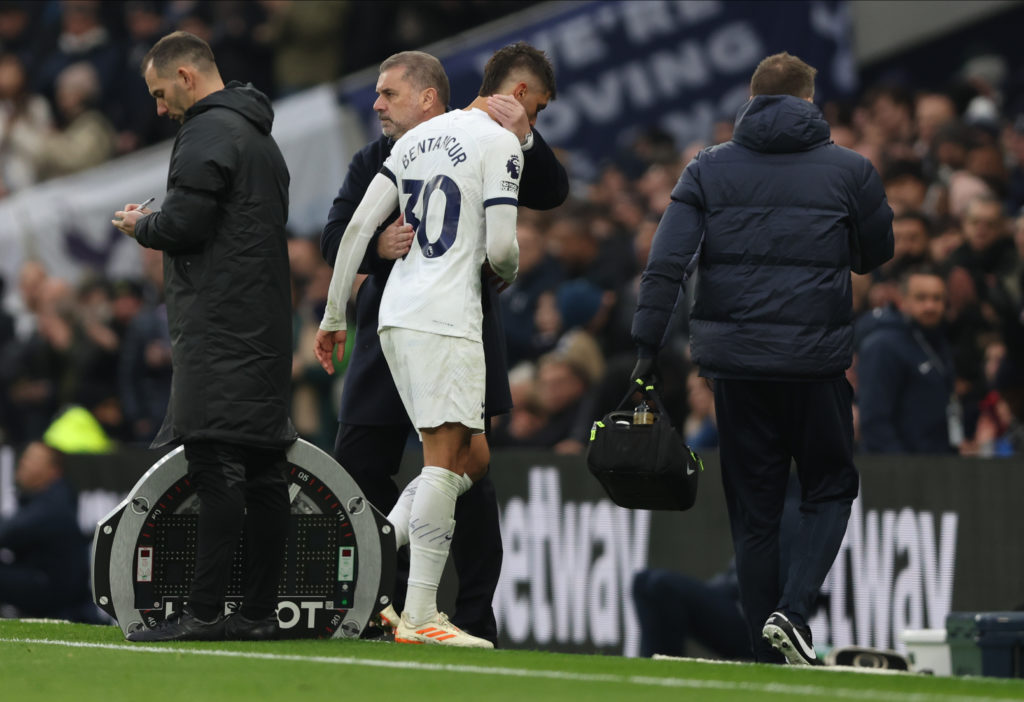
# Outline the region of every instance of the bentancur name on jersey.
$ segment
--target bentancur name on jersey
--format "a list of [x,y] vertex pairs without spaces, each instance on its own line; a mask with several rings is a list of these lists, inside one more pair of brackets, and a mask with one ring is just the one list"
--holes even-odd
[[446,151],[454,167],[467,159],[466,153],[456,137],[448,135],[434,137],[427,137],[414,144],[401,158],[403,168],[407,168],[417,157],[417,153],[422,154],[434,151]]

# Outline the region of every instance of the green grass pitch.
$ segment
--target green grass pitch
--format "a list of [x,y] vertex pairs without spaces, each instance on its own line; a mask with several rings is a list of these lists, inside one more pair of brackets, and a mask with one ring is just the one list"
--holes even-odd
[[696,700],[723,701],[890,700],[902,702],[939,702],[1024,699],[1024,681],[983,678],[940,678],[909,674],[877,674],[848,670],[669,660],[654,660],[510,650],[484,651],[342,640],[136,644],[125,642],[118,628],[39,621],[0,620],[0,700],[15,702],[112,702],[123,699],[144,702],[226,700],[268,700],[354,702],[378,700],[453,700],[537,702],[544,700],[595,702],[637,700]]

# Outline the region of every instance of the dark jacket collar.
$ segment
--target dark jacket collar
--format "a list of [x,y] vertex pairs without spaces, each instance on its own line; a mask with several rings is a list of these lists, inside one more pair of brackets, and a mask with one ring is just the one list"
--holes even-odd
[[273,109],[269,98],[250,83],[245,85],[237,81],[232,81],[226,85],[224,89],[216,91],[198,101],[184,113],[186,121],[205,111],[215,108],[224,108],[232,110],[240,114],[252,123],[264,134],[270,134],[274,116]]
[[830,129],[817,106],[800,98],[786,95],[763,95],[751,98],[741,109],[736,120],[733,139],[743,146],[755,151],[767,153],[789,153],[808,150],[830,142]]

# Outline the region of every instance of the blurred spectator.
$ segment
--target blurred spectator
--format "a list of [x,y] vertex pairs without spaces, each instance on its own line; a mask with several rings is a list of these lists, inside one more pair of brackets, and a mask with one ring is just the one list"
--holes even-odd
[[199,37],[208,43],[212,42],[214,38],[214,13],[210,3],[202,2],[198,0],[172,0],[165,7],[165,20],[168,26],[173,27],[177,30],[186,31]]
[[946,299],[945,283],[941,276],[927,270],[909,271],[904,277],[901,286],[902,297],[899,311],[892,308],[879,308],[857,322],[859,343],[857,368],[861,447],[867,453],[949,453],[951,441],[959,444],[963,437],[950,436],[950,419],[960,412],[955,402],[953,357],[942,328]]
[[[613,158],[615,164],[614,169],[630,181],[636,181],[652,164],[669,163],[677,159],[677,150],[673,137],[658,125],[643,125],[638,127],[632,136],[624,141],[629,145],[616,153]],[[591,198],[595,202],[609,202],[610,199],[601,200]],[[628,185],[624,179],[621,184]]]
[[123,339],[126,332],[134,320],[142,310],[144,305],[144,293],[142,285],[137,281],[130,279],[122,279],[113,284],[112,289],[111,312],[110,326],[119,339]]
[[73,304],[70,287],[62,280],[48,277],[38,264],[30,262],[23,267],[22,276],[23,305],[30,311],[31,323],[28,333],[6,347],[0,367],[0,383],[3,387],[3,419],[8,440],[16,446],[22,446],[42,436],[58,408],[68,400],[66,389],[68,361],[73,335],[71,320]]
[[977,144],[968,149],[965,158],[965,169],[970,173],[982,179],[1000,199],[1004,199],[1007,188],[1007,182],[1008,176],[1004,157],[1001,149],[997,144],[991,142]]
[[651,165],[637,183],[637,191],[645,198],[649,212],[654,215],[660,217],[664,212],[671,200],[671,193],[679,178],[683,165],[677,162],[672,162],[666,164],[658,163]]
[[541,293],[555,289],[562,278],[562,272],[558,264],[545,250],[542,232],[536,221],[520,220],[517,226],[517,238],[519,246],[519,272],[516,280],[500,297],[502,323],[506,334],[508,364],[510,368],[525,360],[535,360],[542,352],[535,331],[534,321]]
[[583,278],[562,281],[554,291],[544,291],[537,298],[533,332],[528,348],[530,358],[534,358],[554,348],[565,337],[566,333],[575,329],[583,330],[596,339],[600,336],[609,319],[610,312],[615,301],[615,294],[610,291],[604,291],[597,285]]
[[57,92],[58,77],[67,68],[75,63],[88,62],[94,70],[95,89],[91,90],[94,104],[113,110],[117,110],[116,87],[121,78],[121,49],[102,22],[101,14],[102,6],[97,0],[62,0],[60,17],[61,26],[55,49],[41,65],[34,88],[53,99],[56,105],[60,102]]
[[546,416],[537,399],[535,378],[536,368],[532,362],[524,362],[510,368],[509,377],[512,408],[508,414],[492,418],[492,429],[489,439],[490,447],[522,446],[528,438],[542,428],[546,420]]
[[893,224],[894,236],[894,255],[892,259],[881,267],[883,277],[899,280],[907,269],[930,262],[930,224],[926,217],[917,211],[909,210],[895,216]]
[[946,218],[941,226],[932,237],[929,246],[929,255],[932,263],[937,266],[944,267],[952,253],[964,243],[964,238],[962,230],[956,220],[952,218]]
[[131,427],[133,436],[136,441],[147,443],[154,438],[166,413],[170,397],[171,373],[170,341],[167,323],[166,307],[162,304],[156,307],[147,307],[140,311],[128,328],[120,351],[118,371],[121,402],[126,421]]
[[[208,20],[211,24],[212,36],[211,44],[222,76],[226,82],[236,80],[245,83],[251,83],[273,99],[279,96],[277,87],[274,83],[273,70],[274,55],[273,48],[260,43],[257,38],[261,27],[265,25],[268,17],[264,3],[241,0],[218,0],[214,2],[204,1],[201,5],[209,10]],[[341,43],[336,36],[330,43],[335,44]]]
[[954,170],[949,176],[946,210],[949,216],[960,220],[965,216],[967,208],[971,201],[978,198],[995,198],[995,194],[991,187],[981,178],[965,170]]
[[913,134],[913,103],[910,96],[903,88],[893,85],[881,85],[869,89],[862,100],[866,110],[859,125],[867,141],[877,145],[910,144]]
[[73,314],[72,346],[75,352],[69,354],[68,399],[91,409],[101,405],[113,403],[113,407],[108,410],[107,417],[114,434],[120,434],[121,411],[118,396],[118,359],[121,339],[113,327],[113,289],[105,278],[88,278],[78,287]]
[[152,98],[144,81],[138,80],[141,63],[147,52],[164,33],[164,19],[157,2],[134,0],[124,3],[124,22],[127,35],[127,47],[122,68],[123,78],[119,84],[120,110],[114,117],[118,131],[115,149],[118,154],[128,153],[143,146],[174,137],[180,125],[172,120],[158,118]]
[[928,188],[921,165],[917,160],[898,160],[890,163],[883,172],[883,183],[888,201],[896,214],[908,211],[920,211],[924,206]]
[[564,206],[557,212],[547,232],[547,238],[549,250],[556,260],[561,264],[563,276],[570,279],[587,275],[599,253],[599,242],[589,227],[585,213],[578,206],[573,212]]
[[291,237],[288,242],[293,294],[293,345],[291,418],[300,436],[328,452],[332,451],[337,430],[336,407],[332,394],[335,378],[342,377],[354,344],[347,345],[342,367],[338,368],[339,373],[334,376],[325,374],[317,361],[313,350],[316,330],[322,317],[333,270],[324,261],[315,238]]
[[49,103],[41,96],[28,93],[25,70],[20,58],[15,53],[0,54],[0,197],[32,185],[38,180],[39,160],[46,139],[54,128]]
[[931,144],[931,154],[928,160],[933,170],[931,176],[947,187],[952,173],[963,168],[966,157],[966,152],[972,141],[970,131],[957,121],[953,121],[939,128]]
[[496,431],[494,446],[527,446],[552,449],[561,453],[582,453],[592,419],[588,391],[603,375],[605,368],[604,358],[596,342],[587,332],[578,329],[565,335],[555,349],[540,358],[532,385],[532,391],[517,391],[521,398],[524,394],[530,398],[527,412],[513,415],[509,420],[516,434],[510,433],[508,423]]
[[585,279],[576,279],[561,283],[555,293],[556,304],[561,323],[561,330],[565,331],[580,328],[597,337],[607,322],[609,310],[614,301],[614,294]]
[[67,175],[99,165],[111,157],[114,151],[114,130],[108,119],[96,108],[100,92],[100,86],[95,69],[88,62],[80,62],[69,66],[61,71],[56,80],[56,102],[62,127],[60,131],[50,135],[41,154],[39,163],[41,176],[45,178]]
[[21,616],[55,618],[97,623],[98,619],[91,598],[87,544],[77,523],[77,496],[69,482],[64,478],[61,453],[39,441],[34,441],[25,448],[18,462],[15,479],[19,492],[18,509],[10,520],[0,520],[0,547],[13,555],[13,562],[0,561],[0,604],[13,606]]
[[961,453],[967,455],[977,455],[987,457],[1013,455],[1017,450],[1011,428],[1019,429],[1009,404],[997,388],[997,378],[1006,355],[1006,345],[1000,340],[994,340],[985,348],[985,359],[984,376],[988,392],[980,403],[978,419],[974,437],[962,447]]
[[930,152],[935,139],[941,129],[955,122],[957,115],[955,104],[949,96],[941,93],[924,92],[917,95],[915,99],[914,115],[917,140],[915,147],[915,153],[921,158],[926,158]]
[[[124,330],[118,361],[118,385],[124,419],[135,441],[148,444],[155,436],[165,415],[170,398],[171,378],[171,346],[166,308],[163,301],[162,253],[152,249],[143,249],[142,255],[152,300],[145,302],[146,289],[140,285],[141,303]],[[118,297],[134,295],[135,289],[133,284],[121,285],[127,290]],[[120,302],[121,306],[127,307],[132,303]]]
[[1002,202],[992,195],[981,195],[974,198],[968,203],[963,220],[965,242],[951,254],[947,263],[950,267],[963,269],[970,275],[974,287],[973,294],[983,303],[989,299],[989,289],[996,285],[998,277],[1005,276],[1016,267],[1017,255],[1013,240],[1009,237]]
[[873,282],[868,293],[868,300],[871,308],[884,307],[888,305],[898,305],[900,299],[899,282],[907,271],[930,262],[930,253],[929,222],[921,213],[913,211],[905,210],[895,215],[893,222],[894,244],[894,257],[874,271],[872,275]]
[[130,0],[123,3],[124,26],[127,32],[127,49],[125,59],[126,76],[133,76],[140,71],[142,61],[148,51],[160,36],[164,23],[164,19],[158,2],[146,0]]
[[[30,11],[29,3],[8,0],[4,0],[0,5],[0,51],[15,54],[23,63],[31,60],[32,56],[37,54],[36,48],[37,38],[34,34],[33,17]],[[40,8],[38,3],[35,8],[37,14]]]
[[296,91],[339,78],[342,74],[343,43],[338,38],[344,35],[343,26],[348,8],[346,3],[338,2],[279,0],[264,0],[262,4],[268,15],[267,22],[260,29],[259,39],[273,47],[274,81],[280,95],[286,95]]
[[982,350],[987,337],[997,331],[992,306],[980,304],[976,285],[968,271],[961,267],[954,267],[947,273],[947,306],[945,335],[952,349],[954,366],[956,373],[956,392],[965,405],[965,422],[969,430],[973,432],[973,421],[976,416],[977,402],[983,393],[980,384],[980,370],[983,364]]
[[23,263],[19,271],[18,281],[22,315],[15,320],[15,330],[17,339],[26,339],[37,327],[37,316],[41,308],[45,284],[48,278],[46,270],[41,263],[33,259],[29,259]]

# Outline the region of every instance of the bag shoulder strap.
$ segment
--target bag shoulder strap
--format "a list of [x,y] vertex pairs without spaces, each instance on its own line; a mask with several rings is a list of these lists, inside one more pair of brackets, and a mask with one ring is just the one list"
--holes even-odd
[[666,409],[655,389],[653,383],[646,383],[641,379],[636,379],[631,385],[622,399],[615,409],[618,410],[628,409],[627,403],[635,392],[641,392],[645,398],[653,400],[659,411],[667,416],[668,414]]

